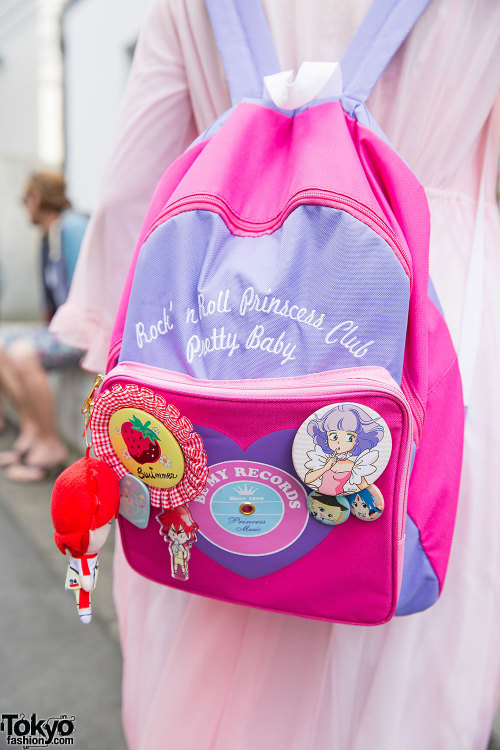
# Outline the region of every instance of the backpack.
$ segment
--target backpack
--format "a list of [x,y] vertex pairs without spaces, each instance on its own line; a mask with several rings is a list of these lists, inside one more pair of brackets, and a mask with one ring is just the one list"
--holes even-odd
[[442,591],[452,538],[461,468],[464,410],[457,358],[428,273],[429,213],[423,188],[369,115],[365,103],[371,89],[425,7],[428,0],[375,0],[339,65],[304,63],[293,86],[289,73],[281,73],[259,0],[207,0],[207,5],[234,104],[165,171],[150,204],[127,278],[112,337],[107,375],[95,393],[90,423],[94,450],[120,477],[120,530],[125,556],[136,571],[158,583],[227,601],[334,622],[373,625],[430,607]]

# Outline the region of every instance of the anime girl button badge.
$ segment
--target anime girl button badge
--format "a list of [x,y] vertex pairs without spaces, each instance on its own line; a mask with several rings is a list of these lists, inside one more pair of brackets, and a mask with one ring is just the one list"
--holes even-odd
[[[312,486],[320,496],[334,498],[338,504],[338,497],[363,491],[378,478],[386,467],[390,457],[392,448],[392,440],[388,426],[381,416],[371,408],[354,403],[346,402],[326,406],[321,408],[303,422],[294,439],[292,450],[292,458],[296,472],[306,485]],[[312,493],[311,504],[316,502]],[[320,520],[318,514],[314,516]]]
[[366,488],[347,496],[346,498],[350,505],[350,511],[352,515],[361,520],[370,522],[376,520],[381,516],[384,509],[384,499],[382,493],[375,484],[370,484]]
[[334,495],[332,496],[324,495],[317,491],[313,491],[308,497],[307,506],[310,514],[318,521],[324,524],[331,525],[339,525],[348,519],[351,511],[350,505],[347,498],[340,495]]

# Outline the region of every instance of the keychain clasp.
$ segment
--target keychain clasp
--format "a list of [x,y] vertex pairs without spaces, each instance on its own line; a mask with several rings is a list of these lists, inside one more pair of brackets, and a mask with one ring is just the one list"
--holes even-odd
[[84,431],[82,437],[86,437],[88,427],[88,423],[92,412],[93,404],[93,396],[96,390],[102,383],[105,378],[101,375],[97,375],[95,379],[90,392],[88,396],[81,409],[81,412],[84,417]]

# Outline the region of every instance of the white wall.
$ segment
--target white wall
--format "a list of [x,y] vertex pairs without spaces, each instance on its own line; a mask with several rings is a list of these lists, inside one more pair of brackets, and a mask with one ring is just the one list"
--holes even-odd
[[[27,320],[41,317],[41,296],[39,274],[39,234],[28,222],[20,201],[27,174],[37,168],[62,168],[64,156],[63,118],[65,122],[67,164],[65,168],[69,195],[76,207],[89,213],[95,208],[103,173],[112,145],[122,97],[130,66],[129,46],[135,43],[150,0],[38,0],[0,0],[0,284],[0,320]],[[62,99],[63,59],[60,48],[61,31],[64,38],[65,104]],[[66,9],[62,16],[62,29],[60,15],[64,4]]]
[[20,201],[27,173],[38,164],[38,137],[39,117],[38,100],[39,30],[38,26],[39,14],[37,4],[29,1],[22,4],[22,13],[12,4],[0,3],[0,269],[1,276],[0,319],[26,319],[39,317],[41,300],[38,265],[38,235],[28,223]]
[[131,62],[128,50],[136,42],[140,26],[145,16],[151,0],[78,0],[74,0],[65,11],[63,19],[63,30],[65,65],[66,119],[66,174],[75,206],[89,213],[95,208],[104,170],[111,150],[122,98]]

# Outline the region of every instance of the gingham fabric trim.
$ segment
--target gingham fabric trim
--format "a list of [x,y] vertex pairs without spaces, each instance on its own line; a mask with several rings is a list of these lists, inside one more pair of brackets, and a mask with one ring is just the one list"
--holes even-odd
[[102,392],[94,405],[90,421],[92,440],[95,455],[106,462],[121,478],[129,473],[113,449],[109,435],[109,422],[113,414],[121,408],[141,408],[163,423],[179,443],[185,460],[185,469],[183,477],[179,484],[171,488],[156,488],[148,485],[152,507],[172,508],[188,503],[200,494],[206,484],[209,472],[206,455],[200,435],[194,431],[191,423],[174,405],[168,404],[164,397],[147,388],[132,384],[123,385],[115,384],[109,389]]

